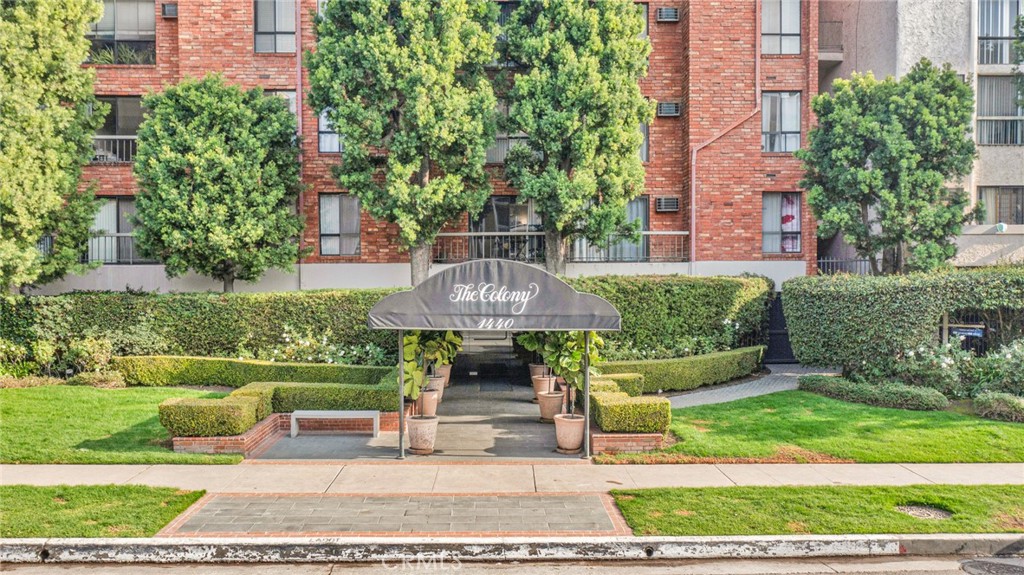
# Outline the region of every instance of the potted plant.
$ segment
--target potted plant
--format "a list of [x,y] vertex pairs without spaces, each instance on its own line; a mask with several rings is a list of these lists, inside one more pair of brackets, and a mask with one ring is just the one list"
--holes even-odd
[[[540,393],[553,391],[554,383],[550,368],[544,363],[537,364],[531,363],[529,367],[535,395],[533,402],[539,403]],[[551,334],[544,332],[530,332],[519,335],[516,340],[523,348],[541,358],[545,357],[545,345]],[[542,420],[544,419],[542,409]]]
[[448,387],[450,383],[451,372],[456,355],[462,351],[463,338],[457,333],[449,330],[440,335],[438,342],[437,356],[434,366],[434,373],[444,378],[444,386]]
[[405,335],[403,343],[403,391],[405,396],[415,403],[419,399],[418,414],[407,419],[406,426],[409,439],[409,452],[424,455],[432,453],[435,444],[439,419],[436,414],[428,415],[424,414],[424,388],[427,380],[426,376],[427,360],[424,351],[425,342],[420,331],[411,331]]
[[560,334],[554,340],[553,348],[547,362],[551,366],[554,373],[565,380],[564,398],[566,411],[553,416],[556,430],[556,437],[559,453],[578,453],[582,446],[585,427],[585,418],[577,413],[575,408],[576,400],[584,385],[584,364],[588,363],[591,368],[601,360],[598,350],[603,347],[603,340],[595,333],[590,333],[590,348],[586,350],[586,338],[584,331],[573,331]]

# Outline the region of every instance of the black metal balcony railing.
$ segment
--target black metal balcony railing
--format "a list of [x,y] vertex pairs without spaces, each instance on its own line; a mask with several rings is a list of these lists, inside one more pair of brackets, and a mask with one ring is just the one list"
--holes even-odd
[[856,259],[846,259],[827,257],[822,257],[817,260],[818,274],[828,275],[844,273],[858,275],[869,275],[872,273],[870,260],[862,258]]
[[1007,65],[1013,63],[1013,52],[1012,47],[1013,37],[979,37],[978,64],[995,65]]
[[141,264],[152,264],[157,262],[150,259],[142,258],[139,254],[135,245],[135,238],[129,233],[102,234],[89,239],[87,252],[82,255],[83,263],[96,262],[107,264],[124,264],[128,265]]
[[977,142],[981,145],[1024,145],[1024,118],[1012,118],[978,119]]
[[93,163],[104,164],[133,163],[137,150],[137,136],[117,135],[113,136],[105,135],[97,135],[93,137],[94,143],[94,154],[92,160]]
[[[545,238],[543,232],[463,232],[439,234],[433,247],[433,262],[438,263],[458,263],[472,260],[493,258],[520,261],[528,263],[543,263],[545,259]],[[688,232],[658,232],[644,231],[637,242],[626,240],[612,241],[605,249],[590,245],[584,240],[578,240],[571,246],[568,261],[575,263],[638,262],[688,262]]]
[[843,53],[843,21],[819,21],[819,28],[818,46],[819,52],[838,53]]

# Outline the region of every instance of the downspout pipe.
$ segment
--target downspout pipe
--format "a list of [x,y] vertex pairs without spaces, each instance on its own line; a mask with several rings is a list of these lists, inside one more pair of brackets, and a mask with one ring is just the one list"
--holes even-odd
[[[300,181],[304,171],[302,148],[303,120],[303,108],[302,45],[303,28],[302,11],[302,0],[295,0],[296,44],[295,79],[295,100],[297,127],[297,135],[299,139],[299,149]],[[303,202],[304,188],[299,194],[296,210],[300,220],[304,221]],[[302,271],[303,265],[300,259],[296,266],[299,291],[303,290],[302,277]],[[302,238],[300,233],[299,244],[302,248]]]
[[755,50],[754,73],[755,78],[754,89],[754,107],[749,113],[742,117],[710,139],[694,147],[691,154],[690,174],[691,178],[690,203],[690,263],[691,275],[693,271],[693,266],[696,261],[697,226],[696,209],[698,152],[719,140],[761,112],[761,75],[760,71],[761,55],[761,0],[753,0],[755,5],[755,31],[754,44]]

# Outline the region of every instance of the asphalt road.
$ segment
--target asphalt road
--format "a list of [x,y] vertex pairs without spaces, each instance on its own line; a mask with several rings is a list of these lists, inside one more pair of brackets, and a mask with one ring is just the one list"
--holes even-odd
[[969,560],[947,557],[926,557],[894,558],[888,557],[863,559],[752,560],[717,560],[677,562],[529,563],[482,564],[425,558],[418,562],[414,557],[406,564],[399,562],[363,565],[211,565],[207,564],[197,565],[0,565],[0,572],[21,575],[165,575],[364,575],[385,573],[460,573],[471,575],[561,575],[780,575],[784,574],[821,575],[948,575],[968,573],[976,575],[1024,575],[1024,559],[989,559]]

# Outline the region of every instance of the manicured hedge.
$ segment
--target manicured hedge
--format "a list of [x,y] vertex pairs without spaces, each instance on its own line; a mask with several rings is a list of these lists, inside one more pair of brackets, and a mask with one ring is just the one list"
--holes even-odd
[[799,389],[844,401],[867,404],[874,406],[923,411],[945,409],[949,404],[948,399],[940,392],[931,388],[910,386],[896,382],[880,383],[879,384],[854,382],[841,377],[812,375],[799,378]]
[[390,384],[383,384],[371,386],[363,385],[347,385],[312,383],[276,383],[273,399],[273,412],[291,412],[297,410],[365,410],[398,411],[397,382]]
[[590,386],[591,394],[598,393],[618,393],[622,391],[618,384],[613,381],[606,379],[602,380],[592,380]]
[[596,276],[573,278],[566,280],[577,290],[602,297],[616,307],[622,316],[622,331],[602,335],[606,340],[627,343],[637,348],[652,347],[673,347],[673,343],[683,337],[720,337],[726,329],[724,323],[727,319],[740,323],[739,334],[741,338],[754,337],[764,333],[767,323],[768,303],[774,295],[774,284],[770,279],[758,276],[740,277],[703,277],[679,275],[658,275],[654,276]]
[[257,402],[256,407],[256,420],[259,421],[270,415],[273,411],[273,400],[276,388],[278,384],[263,382],[254,382],[233,391],[230,395],[232,397],[251,397],[256,398]]
[[360,385],[374,385],[393,368],[385,367],[352,366],[332,364],[291,363],[181,356],[133,356],[115,358],[112,366],[123,374],[128,385],[145,386],[216,385],[220,386],[239,387],[255,382],[278,381],[337,383]]
[[703,386],[721,383],[749,375],[759,370],[764,350],[762,346],[750,347],[677,359],[607,362],[600,364],[600,369],[607,374],[624,373],[637,373],[643,376],[643,391],[647,393],[675,390],[690,390]]
[[261,293],[189,293],[155,294],[128,292],[80,292],[57,296],[34,296],[0,299],[0,337],[23,343],[37,339],[51,339],[88,333],[106,334],[115,339],[132,335],[140,347],[164,349],[145,353],[233,357],[240,345],[252,351],[279,343],[285,324],[300,333],[310,332],[319,334],[330,328],[334,343],[346,345],[374,343],[390,350],[397,349],[395,334],[387,330],[368,330],[367,325],[368,310],[383,297],[398,290],[388,289],[355,289]]
[[990,270],[892,276],[809,276],[788,280],[783,287],[783,303],[791,344],[796,357],[804,364],[826,366],[842,366],[845,373],[852,373],[904,351],[937,341],[942,314],[968,310],[1024,309],[1024,268],[999,268]]
[[257,412],[259,401],[256,397],[238,396],[219,399],[185,398],[175,398],[167,399],[158,406],[160,424],[168,429],[173,437],[200,437],[237,435],[245,432],[257,423]]
[[[644,390],[644,383],[645,379],[643,375],[638,373],[606,373],[595,377],[597,382],[602,382],[607,381],[613,383],[615,388],[610,391],[621,391],[626,393],[631,396],[639,396],[643,394]],[[591,391],[600,391],[595,388],[595,381],[591,381]]]
[[596,423],[604,432],[653,433],[666,433],[671,420],[671,406],[668,399],[661,397],[632,397],[623,392],[591,392],[591,403]]
[[974,400],[974,408],[978,415],[985,418],[1006,421],[1024,423],[1024,397],[1020,397],[1006,393],[990,392],[985,392],[978,395]]

